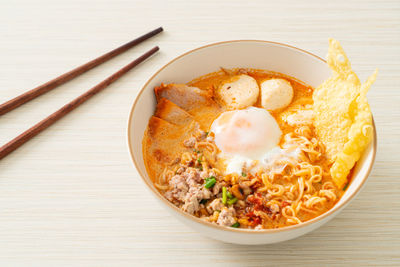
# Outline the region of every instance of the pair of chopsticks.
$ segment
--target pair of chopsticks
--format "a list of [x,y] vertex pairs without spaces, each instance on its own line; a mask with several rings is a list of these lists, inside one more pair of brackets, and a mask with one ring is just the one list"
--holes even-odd
[[[91,98],[93,96],[103,90],[130,70],[148,58],[160,49],[156,46],[139,57],[98,84],[87,91],[35,125],[30,128],[0,148],[0,160],[15,150],[34,137],[54,123]],[[0,105],[0,115],[3,115],[10,111],[35,98],[69,81],[91,69],[126,51],[131,48],[155,35],[163,31],[162,26],[129,42],[99,57],[64,74],[52,80],[6,102]]]

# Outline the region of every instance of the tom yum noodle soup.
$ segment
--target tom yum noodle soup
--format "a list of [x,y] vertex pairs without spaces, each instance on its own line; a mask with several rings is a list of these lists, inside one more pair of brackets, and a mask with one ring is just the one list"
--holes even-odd
[[341,197],[349,181],[349,173],[372,138],[372,117],[366,97],[366,93],[376,77],[376,71],[363,85],[352,70],[349,61],[337,40],[330,40],[328,63],[332,70],[332,76],[318,87],[314,88],[292,77],[271,71],[247,68],[225,69],[199,77],[186,84],[162,84],[154,89],[157,102],[155,114],[150,118],[143,140],[143,155],[148,173],[155,185],[164,197],[185,212],[209,222],[228,227],[258,229],[280,228],[301,223],[316,217],[332,208]]

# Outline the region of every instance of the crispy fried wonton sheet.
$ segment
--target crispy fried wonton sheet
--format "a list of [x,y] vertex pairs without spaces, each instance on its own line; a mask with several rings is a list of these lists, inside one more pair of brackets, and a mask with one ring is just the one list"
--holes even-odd
[[330,171],[333,179],[337,186],[341,189],[347,182],[347,176],[371,140],[373,136],[372,115],[366,97],[368,90],[376,78],[377,72],[376,70],[363,85],[352,69],[350,62],[338,41],[330,39],[327,62],[332,70],[332,76],[315,89],[313,96],[314,103],[313,107],[314,113],[314,122],[316,133],[321,141],[325,144],[327,156],[333,163]]

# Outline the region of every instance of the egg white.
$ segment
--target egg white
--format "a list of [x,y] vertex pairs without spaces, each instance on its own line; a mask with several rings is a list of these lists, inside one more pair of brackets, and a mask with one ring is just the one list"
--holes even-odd
[[270,113],[264,109],[252,107],[242,110],[227,111],[221,114],[213,123],[210,131],[214,133],[216,146],[222,151],[218,155],[219,159],[223,160],[226,166],[225,170],[225,174],[235,173],[240,174],[245,170],[247,170],[254,174],[261,169],[270,169],[279,168],[279,164],[275,164],[276,161],[289,160],[293,161],[297,159],[301,151],[291,148],[280,148],[279,144],[282,134],[278,124]]

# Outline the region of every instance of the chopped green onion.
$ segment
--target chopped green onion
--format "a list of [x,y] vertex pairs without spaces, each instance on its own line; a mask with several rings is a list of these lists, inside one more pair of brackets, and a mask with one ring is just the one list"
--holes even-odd
[[198,154],[199,152],[200,154],[200,150],[198,150],[194,149],[193,151]]
[[222,202],[223,204],[227,204],[227,189],[224,185],[224,187],[222,187]]
[[210,180],[211,179],[216,179],[216,177],[215,176],[211,176],[205,179],[206,182]]
[[214,178],[208,178],[207,180],[206,178],[205,188],[209,189],[210,188],[214,186],[216,182],[216,179]]
[[343,188],[342,190],[345,191],[347,188],[349,184],[348,182]]
[[228,190],[227,192],[227,196],[230,200],[231,198],[232,200],[233,196]]
[[246,177],[248,175],[245,173],[243,171],[241,175],[244,177]]
[[236,197],[233,198],[227,201],[228,204],[231,205],[235,204],[238,200]]
[[202,162],[200,158],[198,158],[197,161],[200,165]]
[[238,222],[237,222],[232,225],[230,226],[234,228],[239,228],[240,227],[240,223]]
[[209,131],[205,132],[206,136],[208,136],[209,132],[207,132]]

